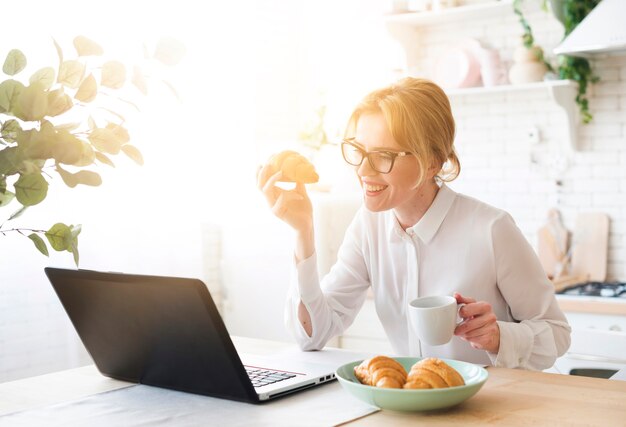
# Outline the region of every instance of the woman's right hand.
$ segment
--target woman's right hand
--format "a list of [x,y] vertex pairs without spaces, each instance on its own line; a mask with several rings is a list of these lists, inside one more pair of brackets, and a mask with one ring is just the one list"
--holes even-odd
[[272,166],[268,163],[260,168],[257,175],[257,185],[259,189],[264,195],[274,215],[288,224],[298,232],[302,234],[311,232],[313,226],[312,205],[307,193],[304,183],[297,183],[295,188],[291,190],[286,190],[276,186],[282,175],[281,171],[275,172]]

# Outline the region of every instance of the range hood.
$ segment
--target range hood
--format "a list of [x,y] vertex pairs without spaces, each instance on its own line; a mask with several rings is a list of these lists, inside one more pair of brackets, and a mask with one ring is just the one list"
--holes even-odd
[[554,50],[554,54],[565,54],[575,56],[589,57],[597,54],[626,55],[626,0],[602,0]]

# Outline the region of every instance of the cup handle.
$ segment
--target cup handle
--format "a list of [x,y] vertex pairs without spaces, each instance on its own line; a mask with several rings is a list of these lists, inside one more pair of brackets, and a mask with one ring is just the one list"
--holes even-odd
[[461,304],[457,304],[457,319],[456,326],[460,325],[464,320],[465,319],[461,317],[459,313],[461,308],[467,304],[464,303],[459,303]]

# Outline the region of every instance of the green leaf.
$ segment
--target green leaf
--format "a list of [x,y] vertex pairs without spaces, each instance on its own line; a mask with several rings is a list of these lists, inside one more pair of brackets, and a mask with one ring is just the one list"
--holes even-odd
[[49,121],[43,121],[40,130],[34,129],[30,129],[26,131],[22,131],[18,133],[18,145],[24,155],[24,160],[35,159],[40,159],[44,160],[52,157],[53,150],[56,143],[56,135],[54,127]]
[[15,195],[15,194],[9,191],[3,191],[5,192],[0,192],[0,207],[3,207],[7,205],[14,199]]
[[71,241],[70,247],[67,250],[73,254],[73,258],[76,266],[78,267],[79,263],[79,258],[78,243],[77,239]]
[[23,70],[26,66],[27,60],[24,54],[18,49],[13,49],[8,53],[3,66],[3,72],[7,75],[13,76]]
[[72,239],[73,241],[71,230],[68,226],[62,223],[56,223],[44,234],[55,251],[64,251],[71,247]]
[[102,55],[104,53],[103,49],[99,44],[92,40],[84,36],[80,35],[73,39],[73,44],[79,56],[89,56],[93,55],[98,56]]
[[129,142],[130,138],[129,133],[127,129],[121,125],[120,125],[113,123],[109,123],[106,125],[106,129],[110,129],[118,140],[121,142],[119,143],[125,144]]
[[186,52],[185,45],[178,40],[170,37],[163,37],[158,41],[155,49],[154,58],[166,65],[171,66],[178,64],[182,59]]
[[95,161],[95,156],[96,152],[90,144],[84,141],[80,140],[81,144],[81,148],[82,148],[80,157],[77,161],[72,164],[78,166],[87,166],[93,164]]
[[49,254],[47,246],[44,240],[38,235],[34,233],[33,233],[28,236],[28,238],[32,240],[35,246],[43,255],[48,256],[49,256]]
[[81,162],[84,153],[83,142],[70,132],[61,129],[57,134],[56,141],[53,148],[52,156],[57,162],[66,164],[75,165]]
[[22,130],[20,125],[18,121],[14,119],[10,119],[3,123],[0,129],[0,135],[5,142],[11,143],[16,142],[18,133]]
[[31,174],[29,175],[20,175],[20,178],[15,182],[14,186],[17,200],[24,206],[30,206],[38,204],[45,199],[48,189],[48,184],[41,174]]
[[121,62],[117,61],[109,61],[103,64],[101,78],[101,85],[109,88],[116,89],[123,87],[126,79],[126,71],[124,66]]
[[70,225],[71,240],[70,247],[66,250],[72,253],[76,265],[78,268],[79,262],[78,241],[78,237],[83,227],[79,224],[77,225]]
[[20,170],[20,173],[27,175],[41,173],[42,169],[42,165],[41,160],[24,160],[22,163]]
[[8,219],[7,221],[10,221],[19,217],[27,210],[28,206],[23,206],[12,214]]
[[47,115],[53,117],[60,115],[70,110],[74,105],[72,99],[69,95],[65,94],[63,88],[59,88],[59,89],[48,92],[48,110]]
[[182,99],[179,94],[175,87],[169,82],[165,80],[162,80],[162,81],[165,85],[169,89],[179,102],[182,102]]
[[78,182],[75,176],[71,173],[62,168],[59,164],[56,164],[56,169],[63,181],[68,187],[73,188],[78,184]]
[[109,157],[108,157],[104,154],[100,152],[96,151],[95,154],[95,158],[99,161],[104,164],[106,164],[112,167],[115,167],[115,165]]
[[33,83],[21,91],[18,103],[18,107],[15,112],[18,117],[26,121],[39,121],[45,116],[48,110],[48,95],[43,86],[39,83]]
[[85,72],[85,65],[77,60],[67,60],[62,62],[60,66],[57,82],[62,84],[67,87],[74,89],[78,87],[82,80]]
[[143,95],[147,95],[148,93],[147,85],[145,77],[142,72],[140,67],[134,66],[133,70],[133,74],[131,82]]
[[111,129],[101,128],[97,128],[91,132],[88,138],[91,143],[97,150],[110,154],[118,154],[121,147],[121,143],[115,134]]
[[128,144],[121,146],[121,150],[130,158],[136,163],[140,165],[144,165],[144,160],[142,155],[140,151],[135,147],[129,144]]
[[21,93],[24,88],[23,84],[15,80],[10,79],[3,81],[0,85],[0,113],[8,112],[13,110],[16,105],[18,100]]
[[81,233],[82,229],[82,225],[80,224],[76,225],[71,225],[70,227],[72,239],[77,239],[78,235]]
[[63,61],[63,53],[61,48],[57,41],[53,38],[52,39],[53,43],[55,47],[59,60],[59,68]]
[[102,184],[102,180],[99,174],[95,172],[86,170],[81,170],[74,174],[79,184],[90,186],[99,186]]
[[22,155],[18,147],[8,147],[0,150],[0,175],[12,175],[17,172],[22,161]]
[[34,83],[40,83],[44,88],[46,90],[50,89],[53,84],[55,80],[55,70],[51,67],[44,67],[39,70],[32,75],[29,80],[29,83],[33,84]]
[[77,92],[74,97],[76,99],[83,102],[88,103],[92,101],[96,98],[97,92],[97,85],[95,77],[91,73],[81,84]]

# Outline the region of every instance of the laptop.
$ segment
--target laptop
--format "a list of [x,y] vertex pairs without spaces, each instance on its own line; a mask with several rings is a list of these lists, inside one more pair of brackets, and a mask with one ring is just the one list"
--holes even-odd
[[253,403],[265,401],[334,380],[334,366],[291,360],[287,357],[259,357],[248,355],[242,360],[236,350],[213,300],[205,284],[197,279],[64,269],[47,267],[45,272],[78,334],[98,369],[103,375],[120,380],[210,396]]

